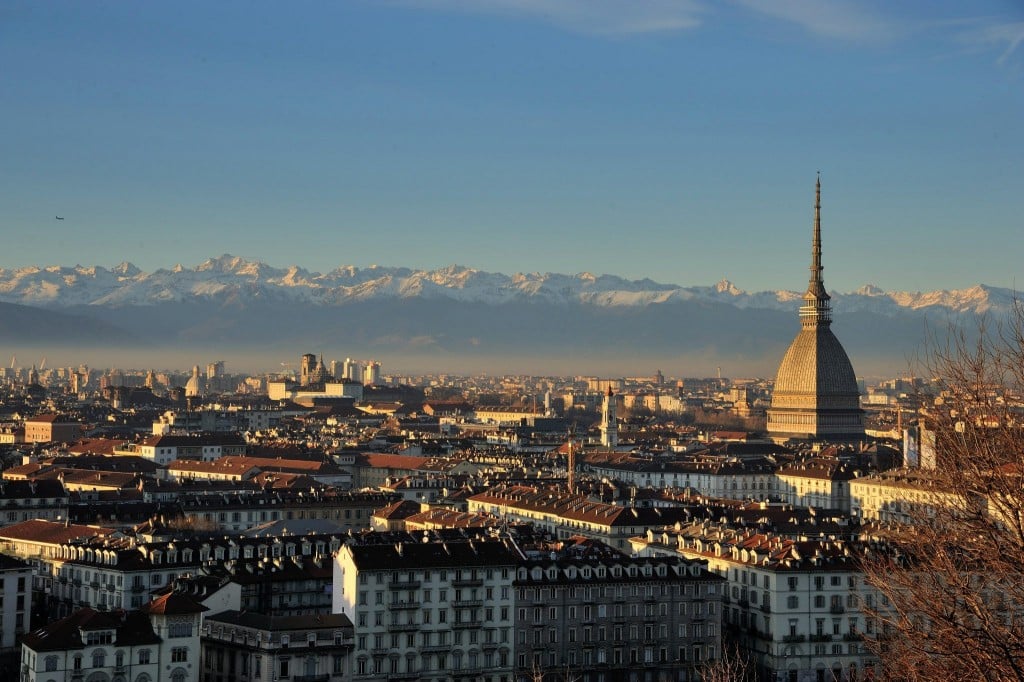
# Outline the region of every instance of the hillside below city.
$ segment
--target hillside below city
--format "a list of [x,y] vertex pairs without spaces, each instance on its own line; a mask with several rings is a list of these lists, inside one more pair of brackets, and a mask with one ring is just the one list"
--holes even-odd
[[[772,367],[796,331],[796,312],[802,292],[787,290],[747,292],[724,280],[711,286],[684,286],[586,273],[492,273],[456,265],[434,270],[393,267],[341,267],[323,274],[295,266],[281,268],[224,254],[189,269],[180,265],[147,273],[127,262],[114,267],[56,266],[0,269],[0,302],[34,309],[6,320],[0,340],[9,344],[58,345],[73,340],[82,344],[139,348],[265,349],[269,351],[328,348],[363,353],[403,353],[449,360],[471,357],[587,357],[595,360],[703,362],[707,367],[727,362],[753,370]],[[975,314],[1001,317],[1012,308],[1015,291],[982,285],[966,289],[923,292],[887,291],[868,285],[850,293],[832,292],[836,331],[856,364],[879,363],[898,368],[919,349],[928,332]]]

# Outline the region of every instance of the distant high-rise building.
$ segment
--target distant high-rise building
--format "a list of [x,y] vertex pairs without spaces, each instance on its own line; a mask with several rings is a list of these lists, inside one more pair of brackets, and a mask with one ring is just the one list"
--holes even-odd
[[801,329],[787,351],[779,367],[767,420],[768,436],[778,443],[792,439],[837,442],[855,442],[864,439],[863,413],[860,408],[857,379],[847,354],[830,328],[831,318],[830,298],[823,284],[821,258],[820,203],[820,176],[816,184],[811,273],[809,284],[799,311]]
[[223,376],[225,369],[225,361],[216,361],[207,364],[206,371],[207,380],[211,381]]
[[378,385],[380,384],[381,372],[381,364],[378,362],[370,360],[363,368],[363,384],[371,386]]
[[362,379],[362,369],[358,362],[353,361],[351,358],[346,358],[343,364],[343,378],[348,380],[359,381]]

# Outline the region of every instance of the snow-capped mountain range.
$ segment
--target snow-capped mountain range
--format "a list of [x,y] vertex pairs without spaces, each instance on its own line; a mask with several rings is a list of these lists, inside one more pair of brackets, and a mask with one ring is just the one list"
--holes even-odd
[[[681,286],[648,280],[629,280],[610,275],[539,273],[500,274],[454,265],[434,270],[371,266],[365,269],[346,265],[326,273],[312,272],[297,266],[276,268],[261,262],[225,255],[188,269],[180,265],[147,273],[127,262],[108,269],[100,266],[59,266],[0,269],[0,302],[47,308],[89,306],[115,308],[192,302],[285,303],[340,305],[384,299],[425,299],[472,303],[495,304],[536,302],[556,305],[585,304],[601,307],[637,307],[676,302],[728,304],[737,308],[795,311],[802,291],[745,292],[725,279],[713,286]],[[891,316],[912,311],[943,310],[958,313],[1001,313],[1010,310],[1016,293],[1008,289],[978,285],[967,289],[924,292],[887,292],[870,284],[850,293],[832,292],[834,308],[844,312],[858,311]]]

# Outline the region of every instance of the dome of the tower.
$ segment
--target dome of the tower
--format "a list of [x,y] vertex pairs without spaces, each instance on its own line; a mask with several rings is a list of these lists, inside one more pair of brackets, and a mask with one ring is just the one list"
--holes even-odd
[[858,396],[859,390],[852,364],[846,352],[829,327],[803,328],[790,345],[779,366],[774,389],[776,394],[792,393],[817,395],[822,398],[829,396]]

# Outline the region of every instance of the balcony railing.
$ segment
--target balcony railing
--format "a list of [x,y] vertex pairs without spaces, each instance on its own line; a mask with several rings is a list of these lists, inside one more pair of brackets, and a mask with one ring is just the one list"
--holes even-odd
[[293,682],[329,682],[330,674],[317,674],[315,675],[295,675],[291,678]]
[[453,648],[451,644],[438,644],[436,645],[428,645],[419,647],[419,651],[422,653],[444,653],[449,651]]
[[759,607],[759,608],[762,612],[769,613],[771,612],[771,608],[769,603],[762,603]]
[[413,589],[419,589],[422,585],[421,581],[393,581],[387,584],[391,590]]
[[845,607],[841,604],[832,604],[830,607],[830,612],[833,614],[841,614],[845,612]]
[[783,638],[783,642],[788,643],[802,643],[806,639],[804,635],[784,635]]
[[416,602],[392,602],[387,605],[390,610],[412,610],[420,608],[420,604]]
[[810,634],[809,638],[811,642],[828,642],[832,641],[832,634]]
[[452,606],[455,608],[464,608],[479,607],[483,605],[483,599],[457,599],[452,602]]
[[482,627],[483,622],[480,620],[472,620],[468,621],[457,622],[452,624],[452,628],[457,629],[463,629],[478,628]]
[[465,579],[458,579],[452,580],[452,586],[457,588],[468,587],[481,587],[483,584],[483,579],[479,578],[469,578]]

